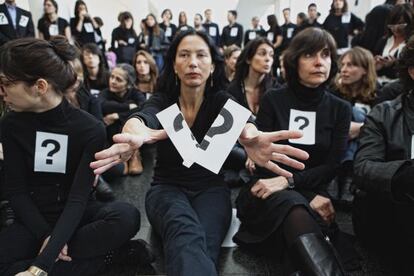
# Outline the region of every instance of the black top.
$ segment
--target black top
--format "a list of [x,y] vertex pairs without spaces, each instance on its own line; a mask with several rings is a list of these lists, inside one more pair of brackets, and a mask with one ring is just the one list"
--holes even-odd
[[[296,188],[310,200],[317,194],[325,191],[325,187],[334,176],[336,167],[338,166],[347,146],[348,137],[351,115],[351,108],[349,104],[335,96],[321,87],[313,89],[299,85],[294,89],[284,88],[271,90],[263,97],[256,121],[259,130],[264,131],[270,131],[285,130],[289,129],[290,110],[312,111],[316,112],[315,139],[315,145],[307,145],[291,143],[288,140],[279,142],[282,144],[287,144],[303,150],[309,153],[309,159],[303,162],[305,165],[305,170],[301,171],[297,171],[291,168],[283,167],[292,172]],[[271,172],[259,167],[256,176],[258,178],[266,178],[275,176]]]
[[[2,132],[2,139],[4,151],[4,168],[5,180],[4,184],[5,196],[9,200],[18,220],[29,229],[41,244],[48,235],[52,236],[47,245],[40,255],[33,260],[32,264],[48,272],[52,267],[60,251],[73,235],[82,217],[90,195],[95,176],[89,165],[94,159],[94,154],[103,149],[105,142],[105,130],[103,124],[87,113],[72,106],[65,99],[56,107],[43,113],[21,112],[10,112],[5,116],[2,127],[6,130]],[[46,146],[48,151],[51,147],[46,139],[57,139],[52,135],[59,135],[67,138],[67,142],[59,142],[60,148],[54,155],[64,155],[50,162],[53,168],[59,161],[64,162],[62,172],[50,172],[51,168],[40,151]],[[38,132],[46,133],[49,137],[41,138]]]
[[92,21],[88,18],[84,18],[82,28],[80,33],[76,28],[77,25],[80,19],[78,18],[71,18],[70,20],[70,24],[72,35],[79,44],[81,47],[83,44],[90,43],[96,43],[95,34],[96,29],[94,27]]
[[86,88],[90,90],[93,95],[96,96],[103,90],[108,88],[108,84],[110,75],[110,73],[105,70],[106,71],[102,72],[102,77],[98,72],[98,78],[95,80],[89,79],[87,71],[85,74],[84,73],[85,77],[84,83]]
[[288,23],[287,25],[286,23],[281,26],[282,36],[283,36],[282,49],[286,49],[290,43],[294,35],[297,25],[292,23]]
[[276,42],[277,38],[277,36],[282,36],[282,31],[280,27],[276,27],[278,28],[269,28],[268,32],[267,30],[266,33],[266,37],[273,45]]
[[240,47],[241,47],[243,39],[243,26],[238,23],[234,23],[232,26],[228,25],[223,28],[221,38],[221,42],[222,46],[229,46],[234,44]]
[[104,120],[103,119],[101,104],[99,100],[96,96],[93,96],[90,92],[85,86],[84,84],[81,84],[76,94],[76,97],[79,103],[79,107],[83,110],[94,116],[94,117],[100,121]]
[[[163,22],[159,24],[159,26],[164,32],[165,36],[168,40],[168,42],[172,42],[173,38],[174,38],[177,31],[177,26],[171,22],[168,26]],[[169,28],[171,29],[168,29]]]
[[[112,31],[111,48],[117,55],[117,63],[127,63],[131,64],[137,48],[138,41],[138,37],[136,33],[132,28],[128,29],[120,27],[117,27]],[[126,41],[127,45],[123,45],[119,44],[120,40]]]
[[60,17],[58,17],[57,21],[51,22],[50,22],[46,19],[43,17],[38,20],[38,24],[37,29],[38,27],[39,32],[43,33],[44,37],[45,40],[49,40],[51,36],[61,35],[65,35],[65,30],[68,26],[69,28],[69,23],[64,19]]
[[[223,178],[206,169],[195,163],[189,169],[183,165],[183,160],[169,138],[168,139],[157,142],[157,159],[154,171],[154,180],[153,185],[160,184],[169,184],[181,186],[193,189],[202,189],[213,186],[225,185]],[[221,91],[216,93],[212,93],[205,96],[191,129],[194,136],[200,144],[205,135],[226,102],[231,97],[226,93]],[[162,127],[156,116],[157,113],[174,104],[179,104],[178,99],[172,101],[165,93],[155,93],[144,105],[141,111],[133,116],[143,119],[148,127],[154,129],[161,129]]]
[[12,19],[8,11],[7,7],[5,3],[0,4],[0,46],[11,40],[19,38],[28,37],[34,37],[35,35],[33,22],[31,13],[23,9],[16,7],[16,28],[13,26]]
[[213,40],[216,46],[220,46],[220,34],[218,24],[214,23],[215,22],[211,22],[209,23],[203,23],[203,26],[206,32]]
[[325,20],[323,24],[324,28],[331,33],[335,40],[338,48],[344,48],[348,47],[348,35],[352,35],[355,30],[362,30],[364,26],[363,21],[352,13],[349,13],[338,16],[334,14],[329,14]]
[[260,37],[264,37],[266,35],[266,31],[261,27],[258,29],[250,29],[245,32],[244,39],[244,45],[247,45],[248,42],[255,39]]

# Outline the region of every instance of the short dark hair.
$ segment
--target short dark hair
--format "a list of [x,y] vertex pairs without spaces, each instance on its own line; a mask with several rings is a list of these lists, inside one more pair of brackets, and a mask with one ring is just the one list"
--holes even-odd
[[408,71],[410,67],[414,67],[414,36],[413,36],[407,41],[406,45],[401,52],[397,62],[397,69],[399,78],[404,88],[404,92],[407,93],[411,90],[414,89],[414,81],[411,77]]
[[170,20],[174,19],[173,18],[173,15],[171,10],[167,8],[168,9],[164,9],[161,14],[161,17],[163,17],[166,12],[169,12],[171,16]]
[[96,81],[98,85],[107,85],[107,81],[108,73],[106,66],[105,57],[104,57],[102,52],[96,43],[87,43],[82,46],[81,51],[81,60],[84,67],[85,82],[88,87],[89,73],[84,63],[83,54],[86,51],[98,56],[100,61],[99,66],[98,72],[97,79]]
[[286,74],[286,79],[289,87],[294,87],[297,83],[299,79],[298,70],[298,62],[300,57],[305,54],[313,54],[321,50],[326,47],[330,50],[331,60],[332,60],[330,74],[326,82],[327,84],[334,77],[337,71],[336,56],[336,42],[330,33],[325,30],[318,28],[310,27],[298,33],[292,40],[288,48],[283,53],[283,62]]
[[284,8],[282,11],[282,12],[289,11],[290,13],[291,9],[289,8]]
[[225,89],[225,78],[223,57],[208,34],[204,32],[191,29],[190,30],[179,32],[172,42],[166,54],[164,67],[160,77],[158,80],[156,91],[162,93],[168,94],[169,98],[173,100],[178,98],[180,91],[180,82],[177,83],[174,69],[174,65],[178,47],[181,42],[185,37],[193,35],[202,38],[208,46],[212,58],[212,62],[215,66],[212,76],[213,80],[213,87],[210,86],[211,81],[210,76],[207,82],[205,94],[214,93],[219,91]]
[[238,15],[238,14],[236,10],[229,10],[228,13],[231,13],[236,19]]
[[314,3],[312,3],[308,5],[308,10],[313,7],[317,8],[317,5]]
[[6,78],[12,82],[21,81],[29,85],[34,85],[38,79],[42,78],[48,81],[55,91],[62,94],[76,82],[77,76],[70,62],[76,59],[79,55],[78,49],[74,46],[69,44],[68,40],[63,36],[53,36],[49,41],[33,38],[23,38],[10,41],[3,45],[0,49],[0,71],[4,74]]
[[201,20],[203,20],[203,16],[199,13],[197,13],[193,16],[196,17],[194,16],[199,16]]

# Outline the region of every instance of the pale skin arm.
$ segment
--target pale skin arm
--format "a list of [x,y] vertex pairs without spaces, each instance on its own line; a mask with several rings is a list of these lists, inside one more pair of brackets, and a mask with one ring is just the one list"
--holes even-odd
[[72,42],[71,31],[69,26],[67,26],[64,31],[65,35],[65,37],[69,40],[67,41]]
[[[291,173],[281,168],[271,160],[282,163],[296,169],[304,169],[304,164],[287,156],[290,156],[303,160],[309,157],[306,152],[287,145],[280,145],[272,143],[282,140],[298,138],[302,136],[301,132],[295,131],[279,131],[266,133],[262,133],[258,131],[255,125],[248,123],[244,128],[239,138],[240,143],[243,145],[249,157],[257,164],[270,170],[279,175],[287,177],[292,177]],[[167,133],[163,130],[154,130],[149,128],[140,120],[136,118],[131,118],[125,125],[121,134],[118,134],[113,137],[115,143],[109,148],[95,154],[96,161],[91,163],[91,166],[94,170],[95,174],[101,174],[116,164],[127,161],[138,148],[147,143],[153,143],[167,138]]]

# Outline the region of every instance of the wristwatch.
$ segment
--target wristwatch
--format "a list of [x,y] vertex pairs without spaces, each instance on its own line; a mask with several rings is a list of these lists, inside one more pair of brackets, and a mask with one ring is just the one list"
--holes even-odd
[[27,271],[34,275],[35,276],[47,276],[48,274],[48,273],[41,269],[35,266],[30,266]]
[[292,177],[287,177],[288,185],[287,189],[288,188],[289,189],[294,189],[295,187],[294,178]]

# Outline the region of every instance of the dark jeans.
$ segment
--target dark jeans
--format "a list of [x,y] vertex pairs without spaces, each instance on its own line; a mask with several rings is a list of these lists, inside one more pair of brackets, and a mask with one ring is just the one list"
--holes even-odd
[[162,238],[165,256],[166,267],[166,271],[169,276],[181,275],[195,275],[199,276],[208,275],[217,275],[218,260],[221,244],[228,230],[231,220],[231,206],[230,191],[227,187],[221,186],[195,191],[172,185],[162,184],[152,186],[146,196],[146,210],[149,221],[155,230]]
[[[105,266],[104,260],[107,253],[112,250],[118,248],[132,238],[139,229],[140,225],[140,215],[138,210],[133,206],[127,203],[120,202],[104,203],[94,201],[89,203],[85,211],[84,215],[78,228],[68,243],[68,255],[73,258],[71,262],[59,261],[55,263],[49,274],[50,275],[94,275]],[[26,270],[37,256],[43,242],[35,238],[29,228],[18,222],[16,222],[0,232],[0,275],[4,276],[13,275]]]

